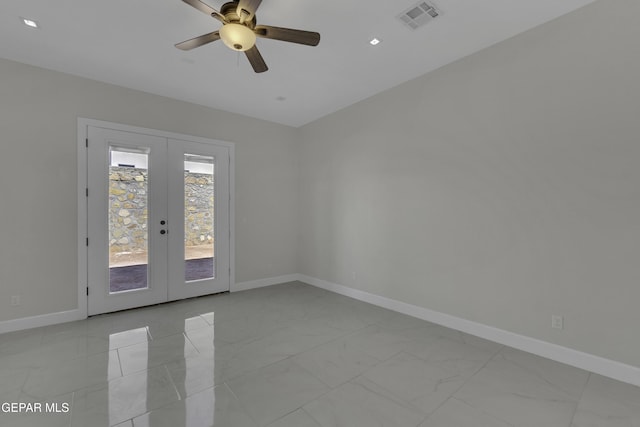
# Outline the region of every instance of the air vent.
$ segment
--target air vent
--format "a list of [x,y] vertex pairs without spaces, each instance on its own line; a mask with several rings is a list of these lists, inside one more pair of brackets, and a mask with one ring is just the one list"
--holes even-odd
[[441,12],[432,4],[422,1],[420,1],[406,10],[401,14],[397,16],[403,24],[414,30],[426,24],[441,15]]

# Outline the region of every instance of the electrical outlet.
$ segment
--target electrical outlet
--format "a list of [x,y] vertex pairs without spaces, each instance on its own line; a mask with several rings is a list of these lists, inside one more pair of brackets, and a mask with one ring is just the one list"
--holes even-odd
[[551,324],[552,328],[557,329],[563,329],[563,316],[556,315],[552,315],[552,320]]
[[14,295],[16,296],[11,296],[11,306],[19,306],[20,304],[20,295]]

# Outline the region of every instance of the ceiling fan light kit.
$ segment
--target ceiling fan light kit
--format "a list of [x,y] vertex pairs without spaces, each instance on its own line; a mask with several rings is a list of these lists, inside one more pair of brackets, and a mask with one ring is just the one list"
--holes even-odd
[[198,10],[220,21],[224,25],[218,30],[174,45],[181,50],[189,50],[221,39],[226,46],[235,51],[245,52],[246,56],[256,73],[266,72],[268,68],[256,45],[257,37],[277,40],[311,46],[317,46],[320,40],[320,34],[315,32],[268,26],[256,26],[256,18],[255,13],[263,0],[236,0],[225,3],[219,12],[199,0],[182,0],[186,3]]
[[226,46],[233,50],[240,51],[245,51],[253,47],[256,41],[256,35],[251,29],[244,25],[234,23],[230,23],[223,26],[219,31],[220,37]]

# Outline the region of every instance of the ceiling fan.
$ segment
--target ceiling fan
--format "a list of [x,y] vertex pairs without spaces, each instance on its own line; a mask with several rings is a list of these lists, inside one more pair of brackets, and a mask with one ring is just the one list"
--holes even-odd
[[187,51],[195,48],[221,39],[228,48],[237,51],[244,52],[256,73],[261,73],[269,70],[255,43],[257,37],[283,41],[312,46],[318,45],[320,38],[320,33],[293,29],[260,25],[256,25],[256,11],[263,0],[235,0],[223,4],[219,11],[198,0],[182,0],[186,3],[198,10],[220,21],[223,25],[219,30],[191,39],[182,42],[175,45],[179,49]]

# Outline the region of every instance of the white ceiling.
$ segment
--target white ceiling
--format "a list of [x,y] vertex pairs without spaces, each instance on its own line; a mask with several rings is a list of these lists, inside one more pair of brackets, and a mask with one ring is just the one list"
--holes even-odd
[[[244,56],[230,50],[220,41],[186,52],[175,49],[175,43],[216,30],[221,24],[179,0],[1,0],[0,5],[0,57],[262,119],[292,126],[300,126],[389,88],[435,69],[590,3],[595,0],[433,0],[443,15],[420,29],[412,31],[399,22],[396,16],[417,1],[413,0],[297,0],[264,0],[257,13],[258,24],[288,27],[320,32],[322,37],[318,47],[309,47],[260,38],[257,43],[270,69],[264,74],[255,74]],[[23,26],[19,16],[37,20],[42,27],[36,30]],[[218,11],[223,2],[219,0],[205,0]],[[384,42],[374,47],[367,42],[375,36]]]

